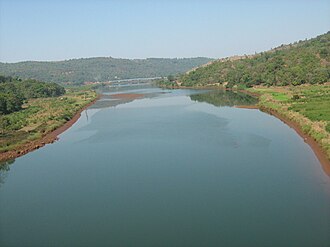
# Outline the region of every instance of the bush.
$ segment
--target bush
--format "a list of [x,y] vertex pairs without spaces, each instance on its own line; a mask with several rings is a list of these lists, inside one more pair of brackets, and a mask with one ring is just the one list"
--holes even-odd
[[300,99],[300,96],[296,94],[295,93],[292,97],[292,100],[296,100]]
[[326,126],[326,130],[329,134],[330,132],[330,122],[328,122]]

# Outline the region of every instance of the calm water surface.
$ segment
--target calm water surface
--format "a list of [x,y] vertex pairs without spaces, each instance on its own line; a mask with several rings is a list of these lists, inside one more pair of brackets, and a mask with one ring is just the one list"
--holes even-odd
[[255,246],[299,246],[330,247],[330,179],[323,171],[320,164],[309,146],[290,128],[277,119],[258,110],[240,109],[228,106],[252,104],[254,100],[241,94],[184,90],[171,91],[152,88],[131,90],[130,93],[146,94],[142,99],[114,100],[110,91],[95,105],[83,113],[78,122],[60,136],[60,141],[17,159],[14,163],[1,166],[0,181],[0,246]]

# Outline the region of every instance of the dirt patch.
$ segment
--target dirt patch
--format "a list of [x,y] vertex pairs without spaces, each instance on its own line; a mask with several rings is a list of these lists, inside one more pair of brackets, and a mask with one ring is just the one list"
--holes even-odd
[[115,94],[111,95],[112,98],[119,99],[130,99],[130,100],[142,98],[146,95],[142,94],[134,94],[124,93],[122,94]]
[[258,109],[260,108],[256,105],[237,105],[239,106],[234,106],[235,108],[250,109]]

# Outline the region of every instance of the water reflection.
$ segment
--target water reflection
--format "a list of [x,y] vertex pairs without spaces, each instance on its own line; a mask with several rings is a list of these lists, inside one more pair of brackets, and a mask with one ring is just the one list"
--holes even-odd
[[160,93],[146,93],[140,92],[136,93],[126,92],[119,92],[121,93],[102,94],[100,100],[99,100],[89,108],[92,109],[98,109],[105,108],[114,107],[121,104],[125,104],[133,101],[137,99],[148,98],[152,98],[156,97],[160,95]]
[[215,106],[238,106],[255,105],[258,101],[257,99],[251,96],[244,93],[232,91],[219,90],[216,90],[205,93],[190,95],[191,99],[198,102],[205,102],[211,104]]
[[115,99],[110,95],[103,94],[99,100],[96,103],[89,107],[91,109],[98,109],[112,107],[116,106],[120,104],[128,103],[134,100],[132,99]]
[[90,107],[92,109],[96,109],[114,107],[121,104],[125,104],[133,101],[137,99],[149,98],[153,98],[165,94],[171,91],[162,89],[157,87],[153,87],[150,85],[141,85],[139,86],[134,86],[119,88],[100,87],[96,90],[101,96],[100,100],[98,100],[95,104]]
[[3,161],[5,162],[0,162],[0,188],[2,183],[3,185],[10,169],[10,165],[14,163],[15,161],[15,159],[11,159],[13,160]]

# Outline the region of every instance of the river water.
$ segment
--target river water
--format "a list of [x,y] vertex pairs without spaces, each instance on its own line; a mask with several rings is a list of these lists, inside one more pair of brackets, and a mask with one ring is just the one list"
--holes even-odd
[[274,117],[257,110],[236,108],[232,106],[253,104],[255,99],[239,93],[215,91],[175,90],[164,90],[156,88],[127,90],[131,97],[118,97],[118,92],[107,92],[101,100],[82,114],[80,119],[67,131],[60,135],[60,140],[1,166],[0,181],[0,246],[243,246],[291,246],[330,247],[330,178],[324,173],[320,164],[311,149],[295,131]]

